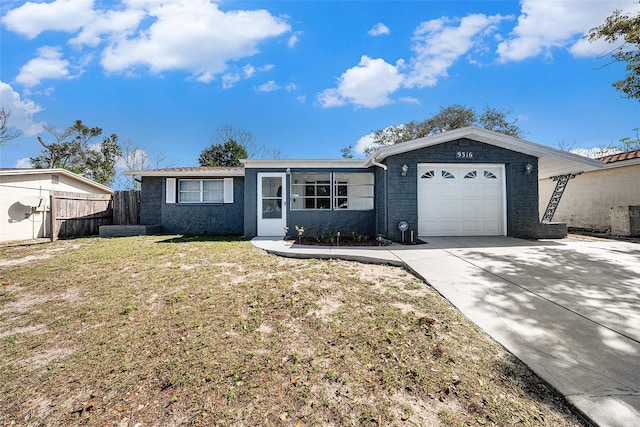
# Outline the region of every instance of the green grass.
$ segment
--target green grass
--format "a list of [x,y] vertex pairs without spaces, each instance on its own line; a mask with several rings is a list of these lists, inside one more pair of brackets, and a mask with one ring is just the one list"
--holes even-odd
[[[526,368],[464,318],[430,288],[401,269],[339,261],[295,260],[268,255],[252,247],[249,242],[205,236],[159,236],[109,239],[82,239],[28,247],[0,248],[0,302],[0,425],[116,425],[126,418],[129,425],[370,425],[524,425],[572,426],[581,424],[564,402]],[[34,257],[31,262],[17,264],[28,256]]]

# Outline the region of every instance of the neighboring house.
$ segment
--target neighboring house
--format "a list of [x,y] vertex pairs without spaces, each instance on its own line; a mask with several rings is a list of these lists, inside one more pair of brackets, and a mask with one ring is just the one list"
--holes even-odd
[[142,178],[141,199],[141,225],[161,225],[166,232],[177,233],[241,234],[247,236],[283,236],[287,227],[291,236],[297,224],[312,234],[341,231],[344,235],[382,235],[394,240],[402,238],[398,224],[404,220],[417,236],[436,236],[504,235],[527,238],[562,237],[567,233],[565,224],[540,224],[538,210],[538,179],[561,174],[595,170],[603,165],[598,161],[476,127],[466,127],[379,149],[365,160],[344,159],[328,160],[243,160],[244,168],[179,168],[126,172]]
[[[593,171],[586,171],[570,180],[563,194],[554,216],[554,221],[561,221],[572,227],[591,230],[606,231],[611,229],[611,216],[613,209],[619,206],[640,206],[640,149],[628,152],[615,154],[599,158],[603,164],[603,168]],[[540,180],[540,212],[543,213],[557,183],[547,178]]]
[[26,240],[51,236],[50,211],[50,197],[54,191],[95,194],[113,194],[113,190],[103,185],[63,169],[0,169],[0,241]]

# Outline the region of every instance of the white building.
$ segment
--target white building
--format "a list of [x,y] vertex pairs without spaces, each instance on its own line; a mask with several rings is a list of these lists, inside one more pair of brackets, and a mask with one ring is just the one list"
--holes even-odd
[[114,194],[113,189],[63,169],[0,169],[0,242],[27,240],[51,236],[50,205],[51,196],[53,191],[71,192],[89,194]]
[[[584,172],[569,181],[554,216],[553,221],[566,223],[570,227],[604,231],[611,230],[611,216],[614,209],[621,206],[640,206],[640,149],[628,152],[615,154],[599,158],[604,164],[604,169]],[[539,180],[540,207],[539,212],[543,214],[553,192],[556,184],[552,179],[547,178]]]

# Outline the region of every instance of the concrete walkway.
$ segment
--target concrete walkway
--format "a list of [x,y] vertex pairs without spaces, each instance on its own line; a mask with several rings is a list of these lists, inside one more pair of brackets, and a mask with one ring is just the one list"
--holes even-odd
[[277,255],[304,258],[333,258],[404,266],[426,281],[469,318],[566,397],[584,416],[599,426],[640,426],[640,244],[574,237],[553,241],[529,241],[503,237],[482,238],[423,238],[428,244],[413,246],[393,245],[385,247],[344,248],[296,245],[286,241],[258,238],[251,240],[255,246]]

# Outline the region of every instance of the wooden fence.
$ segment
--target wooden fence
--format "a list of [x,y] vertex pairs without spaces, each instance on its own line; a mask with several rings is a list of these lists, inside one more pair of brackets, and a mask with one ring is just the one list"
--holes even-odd
[[93,235],[98,235],[100,225],[134,225],[139,223],[139,191],[121,191],[113,195],[103,194],[89,194],[65,192],[54,192],[51,197],[51,220],[52,240]]
[[140,222],[140,191],[134,190],[128,191],[117,191],[113,196],[113,225],[138,225]]

